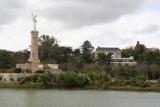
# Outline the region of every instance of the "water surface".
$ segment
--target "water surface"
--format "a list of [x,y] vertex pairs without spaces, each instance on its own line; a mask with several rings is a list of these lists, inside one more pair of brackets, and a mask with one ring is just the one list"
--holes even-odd
[[110,91],[105,91],[77,90],[28,90],[4,89],[0,89],[0,107],[160,107],[160,93],[153,93],[133,92],[128,92]]

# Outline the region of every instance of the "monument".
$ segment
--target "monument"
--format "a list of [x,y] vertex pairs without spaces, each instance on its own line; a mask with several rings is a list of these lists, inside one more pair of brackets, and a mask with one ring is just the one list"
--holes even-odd
[[25,71],[26,70],[31,70],[32,72],[33,73],[38,70],[41,70],[45,68],[43,67],[47,68],[57,71],[58,69],[58,64],[45,64],[45,65],[40,63],[40,60],[38,56],[38,35],[39,33],[36,28],[37,18],[36,20],[37,15],[32,14],[32,18],[34,26],[34,28],[31,32],[31,41],[30,52],[30,56],[27,63],[23,64],[16,64],[16,68],[18,68]]
[[38,35],[39,33],[36,29],[36,21],[37,23],[36,16],[37,18],[36,14],[35,17],[32,13],[33,22],[34,24],[34,28],[31,32],[31,48],[30,59],[29,57],[28,62],[33,63],[40,63],[40,61],[38,57]]

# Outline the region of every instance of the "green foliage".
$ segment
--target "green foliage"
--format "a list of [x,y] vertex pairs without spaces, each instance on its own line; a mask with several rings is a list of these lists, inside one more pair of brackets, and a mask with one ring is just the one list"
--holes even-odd
[[92,54],[88,53],[85,53],[81,55],[81,60],[85,63],[89,64],[93,63],[93,58]]
[[82,53],[81,58],[84,62],[89,64],[93,62],[94,56],[92,56],[92,51],[93,53],[94,48],[90,42],[91,41],[86,40],[86,42],[85,40],[82,46]]
[[147,76],[145,75],[139,75],[134,78],[130,79],[131,81],[131,86],[134,86],[143,87],[141,88],[145,87],[145,83],[147,79]]
[[94,81],[94,80],[98,80],[102,79],[102,73],[97,71],[92,71],[94,72],[89,72],[88,74],[90,78],[90,79]]
[[43,46],[49,46],[47,47],[58,45],[58,40],[53,37],[51,37],[48,35],[44,35],[40,36],[39,40],[39,44]]
[[94,48],[90,42],[91,41],[86,40],[86,42],[85,40],[82,46],[82,50],[83,54],[91,54],[92,53]]
[[134,58],[137,60],[144,60],[145,58],[145,53],[149,50],[144,46],[146,45],[140,44],[138,43],[135,48],[134,51]]
[[28,61],[29,55],[30,55],[28,50],[19,50],[21,51],[14,52],[14,59],[16,63],[26,63]]
[[56,38],[48,36],[49,35],[42,35],[39,39],[39,56],[42,62],[47,63],[45,62],[52,63],[64,63],[69,62],[71,56],[73,52],[72,53],[72,48],[68,47],[59,46],[58,44],[58,40]]
[[121,52],[122,57],[126,57],[127,58],[133,56],[134,56],[134,51],[133,47],[129,47],[131,48],[122,49]]
[[47,84],[51,82],[52,80],[52,75],[48,73],[43,73],[45,74],[39,74],[38,79],[37,77],[37,82],[43,84]]
[[111,82],[112,78],[108,73],[104,72],[103,75],[103,80],[106,82]]
[[85,74],[80,74],[82,73],[78,74],[73,72],[69,72],[65,73],[60,74],[59,78],[58,76],[58,83],[60,87],[66,87],[70,88],[77,87],[78,88],[79,87],[83,87],[87,85],[88,83],[88,76]]
[[154,63],[159,64],[160,64],[160,51],[158,49],[154,51],[147,51],[145,54],[145,58],[146,62],[148,62],[150,64]]
[[107,55],[104,53],[98,53],[98,63],[101,64],[105,64],[107,61]]
[[106,60],[107,64],[110,64],[111,61],[111,57],[113,53],[108,53],[106,57]]
[[144,88],[145,87],[148,85],[146,81],[147,80],[147,76],[143,74],[144,75],[138,75],[135,77],[127,78],[123,77],[115,78],[114,79],[111,83],[111,85],[116,86],[131,86]]
[[118,77],[120,78],[115,78],[111,81],[111,85],[114,86],[126,86],[130,84],[128,80],[122,77]]
[[5,69],[11,68],[15,66],[15,63],[13,55],[11,54],[14,54],[10,52],[5,50],[0,50],[0,68]]
[[75,49],[73,53],[75,57],[76,56],[80,55],[80,49]]
[[32,74],[31,76],[21,77],[23,78],[18,78],[18,82],[19,80],[21,84],[27,83],[31,83],[36,82],[34,80],[34,76]]
[[51,74],[47,73],[42,73],[44,74],[36,74],[24,77],[20,78],[19,79],[19,80],[21,84],[28,83],[34,83],[47,84],[51,82],[52,80],[53,79]]

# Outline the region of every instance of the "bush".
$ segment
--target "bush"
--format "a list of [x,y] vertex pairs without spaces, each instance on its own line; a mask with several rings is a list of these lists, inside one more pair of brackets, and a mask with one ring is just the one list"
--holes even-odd
[[52,81],[52,75],[49,74],[49,73],[45,73],[43,74],[39,74],[37,80],[37,82],[43,84],[47,84]]
[[33,82],[33,76],[27,76],[25,77],[20,78],[17,80],[19,80],[21,84]]
[[111,78],[112,79],[110,75],[109,74],[104,72],[103,74],[102,72],[102,77],[105,82],[111,82]]
[[146,86],[148,84],[145,84],[147,79],[148,78],[144,75],[139,75],[134,78],[133,79],[131,85],[134,86],[142,87],[142,88]]
[[51,82],[53,78],[52,79],[52,75],[48,73],[43,73],[45,74],[39,74],[31,75],[26,77],[18,78],[18,81],[21,81],[19,82],[23,84],[26,83],[36,83],[47,84]]
[[118,86],[124,86],[129,85],[129,81],[126,79],[122,77],[118,78],[115,78],[112,82],[111,80],[111,85]]
[[89,80],[88,81],[88,76],[85,74],[80,74],[82,73],[78,74],[73,72],[66,72],[68,73],[63,73],[59,75],[58,79],[58,83],[60,87],[74,88],[77,87],[75,88],[82,87],[83,87],[87,85]]
[[94,81],[95,80],[99,80],[103,79],[103,77],[102,73],[97,71],[92,71],[94,72],[89,72],[88,74],[90,79]]
[[78,74],[75,82],[76,82],[76,85],[82,87],[88,84],[88,75],[84,74]]

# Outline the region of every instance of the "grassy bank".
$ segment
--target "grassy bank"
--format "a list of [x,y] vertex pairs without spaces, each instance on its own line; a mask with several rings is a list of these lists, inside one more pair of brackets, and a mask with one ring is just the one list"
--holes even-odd
[[10,89],[64,89],[65,91],[65,89],[69,90],[67,89],[72,90],[104,90],[108,91],[106,90],[112,91],[110,90],[117,91],[130,91],[145,92],[160,92],[160,87],[157,86],[153,87],[142,88],[138,87],[128,87],[122,86],[124,87],[117,87],[113,86],[103,89],[105,88],[96,88],[91,86],[87,86],[82,88],[57,88],[59,87],[55,84],[49,84],[45,85],[41,84],[27,84],[11,83],[0,83],[0,88],[3,89],[1,88],[5,89],[3,88]]
[[39,89],[52,88],[56,88],[56,85],[54,84],[49,84],[51,85],[47,84],[46,85],[40,84],[26,84],[12,83],[0,83],[0,88],[8,88],[12,89],[13,88],[19,88],[24,89],[22,88],[27,89]]

